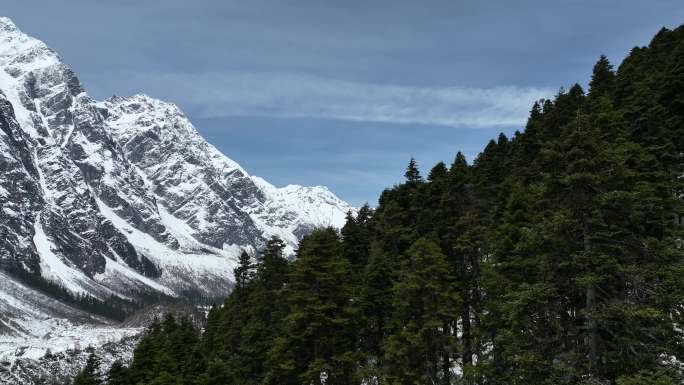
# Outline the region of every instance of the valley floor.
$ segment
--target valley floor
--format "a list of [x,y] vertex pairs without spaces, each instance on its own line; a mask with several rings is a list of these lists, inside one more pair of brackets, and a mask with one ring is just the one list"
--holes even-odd
[[128,337],[136,336],[141,332],[141,328],[125,327],[63,304],[12,279],[0,272],[0,361],[6,364],[23,359],[38,360],[46,355],[86,349],[90,347],[100,347],[110,343],[116,343]]

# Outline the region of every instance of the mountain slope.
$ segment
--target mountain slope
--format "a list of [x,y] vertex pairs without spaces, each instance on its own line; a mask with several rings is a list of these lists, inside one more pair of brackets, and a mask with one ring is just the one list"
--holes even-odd
[[[90,99],[75,75],[56,53],[40,41],[23,34],[8,18],[0,18],[0,240],[0,272],[24,271],[65,288],[74,295],[86,295],[105,300],[113,296],[130,301],[153,292],[175,297],[199,295],[211,297],[225,295],[231,287],[232,271],[237,256],[243,249],[258,250],[270,236],[277,235],[285,241],[290,255],[302,235],[319,226],[341,226],[349,206],[324,187],[289,186],[279,189],[260,178],[251,175],[204,140],[177,106],[142,95],[113,98],[100,102]],[[31,336],[31,330],[4,327],[0,333]],[[15,295],[2,285],[0,295],[10,299]],[[9,324],[13,313],[9,313],[3,323]]]

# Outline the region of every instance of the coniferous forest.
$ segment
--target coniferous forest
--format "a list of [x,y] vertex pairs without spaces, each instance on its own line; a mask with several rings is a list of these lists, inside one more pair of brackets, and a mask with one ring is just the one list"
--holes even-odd
[[[303,239],[292,262],[283,257],[284,243],[274,238],[256,255],[243,254],[235,271],[235,288],[225,302],[211,309],[204,331],[195,330],[191,322],[168,317],[152,326],[138,344],[131,364],[117,364],[103,376],[107,384],[205,385],[386,384],[392,385],[447,384],[555,385],[560,384],[658,385],[681,384],[684,355],[684,250],[682,246],[682,174],[684,146],[684,28],[660,30],[647,47],[635,47],[616,69],[603,55],[596,63],[586,90],[577,84],[533,105],[524,131],[492,140],[470,164],[460,152],[448,163],[438,163],[424,176],[413,159],[407,166],[404,182],[383,192],[375,209],[365,206],[349,217],[343,229],[318,229]],[[94,359],[75,381],[79,384],[101,383]]]

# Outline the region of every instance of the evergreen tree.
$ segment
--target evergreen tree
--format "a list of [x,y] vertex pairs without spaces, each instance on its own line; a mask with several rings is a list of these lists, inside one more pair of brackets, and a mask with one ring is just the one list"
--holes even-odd
[[100,360],[96,355],[91,353],[88,358],[87,363],[83,370],[76,376],[74,380],[73,385],[101,385],[102,383],[100,376],[99,370]]
[[343,238],[342,252],[343,256],[348,260],[352,268],[355,272],[355,276],[360,276],[360,272],[367,262],[370,246],[370,239],[371,235],[369,231],[370,222],[372,215],[372,211],[366,203],[359,210],[356,217],[350,211],[347,215],[347,219],[345,224],[341,230],[342,240]]
[[456,155],[454,160],[450,167],[449,171],[451,175],[455,178],[459,180],[465,180],[469,172],[467,161],[464,155],[459,151]]
[[132,383],[148,383],[153,379],[155,371],[157,367],[157,356],[160,349],[159,342],[162,339],[163,331],[159,322],[156,320],[145,333],[136,346],[133,353],[133,359],[128,370],[128,377]]
[[428,181],[433,182],[436,180],[446,177],[448,173],[448,171],[444,162],[438,162],[431,170],[428,177]]
[[202,345],[214,347],[204,361],[211,363],[202,375],[202,381],[213,381],[218,378],[230,378],[233,384],[261,384],[267,372],[266,365],[269,351],[276,337],[282,333],[282,320],[288,313],[280,292],[286,282],[289,268],[287,260],[282,256],[285,245],[278,237],[272,237],[257,258],[255,273],[250,260],[244,254],[236,271],[236,277],[243,277],[242,289],[233,291],[224,304],[223,308],[216,310],[216,314],[209,314],[207,329],[202,339]]
[[257,267],[256,277],[261,284],[265,285],[269,289],[274,290],[278,290],[284,281],[288,270],[288,263],[284,255],[285,243],[279,238],[274,235],[267,243],[265,248],[260,255],[260,260]]
[[383,343],[389,332],[389,325],[392,312],[392,292],[394,268],[395,261],[383,250],[377,241],[371,247],[369,261],[363,274],[363,285],[361,291],[360,307],[363,315],[363,324],[360,331],[361,349],[365,354],[362,364],[365,368],[364,379],[378,378],[381,374],[380,369],[383,365],[384,352]]
[[417,166],[417,164],[414,158],[411,158],[407,167],[405,174],[404,173],[406,180],[407,184],[413,185],[421,183],[423,181]]
[[218,340],[222,332],[221,328],[222,326],[222,311],[220,307],[214,304],[210,309],[207,316],[204,332],[202,337],[203,349],[204,352],[211,354],[210,352],[216,352],[219,348],[221,344]]
[[284,334],[278,337],[270,354],[270,361],[273,366],[268,378],[268,383],[279,384],[322,384],[320,375],[327,376],[329,384],[350,384],[355,382],[357,357],[356,356],[355,314],[353,310],[351,291],[348,278],[350,271],[349,263],[340,256],[340,241],[335,229],[329,228],[315,231],[302,240],[297,256],[290,273],[288,285],[283,289],[283,298],[287,299],[290,311],[285,320]]
[[455,342],[449,330],[444,330],[443,325],[453,323],[457,317],[455,309],[460,299],[450,286],[449,269],[445,258],[438,246],[434,242],[424,239],[418,239],[408,251],[407,259],[403,262],[398,279],[392,288],[394,313],[392,317],[392,333],[386,340],[384,346],[387,359],[386,376],[389,384],[426,384],[449,383],[451,373],[443,370],[444,366],[442,360],[456,350]]
[[201,374],[197,382],[200,385],[224,385],[236,383],[234,373],[229,366],[223,361],[217,358],[213,358],[209,363],[205,372]]
[[250,255],[246,251],[242,251],[238,261],[238,266],[234,270],[235,288],[238,292],[242,292],[246,289],[247,285],[254,275],[253,266]]
[[615,75],[613,71],[613,67],[605,55],[601,55],[594,67],[590,83],[589,84],[589,93],[594,97],[603,94],[611,93],[614,83]]
[[128,385],[131,383],[128,377],[127,367],[123,366],[122,361],[116,360],[112,365],[107,375],[106,385]]

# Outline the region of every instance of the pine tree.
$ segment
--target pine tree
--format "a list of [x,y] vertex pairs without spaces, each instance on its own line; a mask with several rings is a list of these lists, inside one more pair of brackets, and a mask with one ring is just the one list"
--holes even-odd
[[274,235],[267,243],[260,256],[260,260],[257,267],[256,277],[261,284],[265,285],[270,289],[279,289],[283,282],[288,270],[288,263],[284,256],[285,243],[281,239]]
[[228,364],[217,358],[213,358],[208,364],[207,370],[200,375],[196,385],[222,385],[235,384],[234,372],[230,368]]
[[106,384],[109,385],[127,385],[131,383],[128,377],[127,367],[123,366],[122,361],[116,360],[112,365],[107,375],[107,379]]
[[594,97],[611,93],[614,84],[615,74],[613,71],[613,67],[605,55],[601,55],[594,67],[590,83],[589,84],[589,94]]
[[202,336],[203,350],[207,355],[211,355],[219,349],[220,343],[218,340],[222,332],[221,328],[222,326],[222,312],[220,307],[215,304],[210,309],[207,316],[204,332]]
[[481,313],[482,309],[481,296],[481,264],[485,230],[476,211],[471,209],[462,216],[456,225],[459,230],[459,234],[454,241],[453,251],[456,263],[454,275],[458,278],[452,287],[459,290],[461,307],[460,311],[461,341],[461,355],[464,368],[470,367],[475,361],[474,357],[478,356],[483,349],[478,339]]
[[246,257],[242,258],[238,276],[243,275],[246,279],[242,289],[232,292],[217,315],[210,318],[219,324],[213,342],[205,332],[204,344],[212,344],[218,352],[214,355],[209,357],[208,361],[214,362],[214,366],[207,367],[203,375],[206,381],[210,379],[225,376],[232,378],[232,384],[252,384],[262,383],[267,371],[268,352],[273,345],[275,338],[282,334],[282,320],[287,314],[287,308],[280,291],[286,283],[289,268],[288,263],[283,254],[285,243],[277,237],[272,237],[257,257],[256,272],[252,273],[251,263]]
[[513,169],[511,162],[511,148],[514,146],[504,134],[500,134],[498,141],[491,140],[483,151],[478,155],[473,164],[472,177],[473,188],[480,204],[485,220],[490,220],[495,221],[502,216],[501,212],[507,190],[503,188],[504,180],[510,175],[506,172]]
[[342,240],[343,238],[342,252],[343,256],[349,261],[355,273],[355,276],[359,276],[361,271],[367,262],[370,245],[369,221],[371,220],[372,212],[369,206],[366,204],[359,209],[356,218],[350,211],[347,215],[347,219],[345,225],[341,230]]
[[448,171],[444,162],[438,162],[431,170],[428,176],[428,181],[433,182],[436,180],[446,177],[448,173]]
[[406,180],[407,184],[412,185],[420,184],[423,181],[417,166],[417,164],[414,158],[411,158],[407,167],[405,174],[404,173]]
[[438,246],[434,242],[424,239],[418,239],[408,251],[407,258],[402,265],[398,279],[392,290],[394,313],[392,317],[392,333],[386,340],[384,346],[387,358],[386,375],[389,384],[425,384],[448,383],[451,374],[442,370],[441,360],[455,350],[455,342],[449,330],[444,330],[443,325],[453,323],[458,317],[454,310],[458,305],[458,296],[450,286],[449,269],[445,258]]
[[508,384],[535,384],[555,380],[548,357],[552,357],[559,344],[552,337],[554,329],[554,306],[557,302],[554,289],[555,277],[546,275],[544,268],[550,265],[542,259],[547,248],[538,233],[546,226],[540,222],[545,217],[535,205],[540,200],[539,191],[531,190],[520,184],[514,184],[509,194],[502,217],[496,223],[496,230],[491,236],[492,247],[491,263],[484,266],[483,281],[486,313],[480,313],[482,320],[481,343],[492,346],[486,355],[478,357],[477,372],[492,382]]
[[251,256],[245,251],[243,251],[240,256],[238,262],[238,266],[234,269],[235,289],[239,292],[243,292],[246,288],[248,283],[253,279],[254,275],[252,260]]
[[451,176],[460,180],[464,180],[469,172],[466,157],[459,151],[456,155],[454,160],[450,167],[449,172]]
[[380,369],[383,365],[384,352],[383,343],[389,332],[389,323],[392,313],[392,292],[394,267],[396,263],[388,253],[381,249],[380,244],[376,242],[371,247],[369,259],[362,277],[363,284],[360,295],[361,299],[359,304],[363,317],[363,323],[360,331],[361,349],[366,355],[364,364],[366,371],[364,379],[378,378],[381,374]]
[[288,284],[283,290],[283,298],[287,299],[290,311],[285,320],[284,333],[277,339],[270,355],[273,368],[268,378],[268,383],[281,384],[321,384],[321,374],[326,373],[329,383],[352,384],[356,375],[356,335],[355,314],[351,303],[352,295],[348,278],[350,271],[349,263],[340,256],[340,241],[335,229],[329,228],[315,231],[302,240],[296,260],[293,264]]
[[91,353],[88,358],[87,363],[83,370],[76,376],[74,380],[73,385],[101,385],[102,383],[99,372],[100,360],[95,354]]
[[136,346],[133,353],[133,359],[128,370],[128,377],[131,382],[135,384],[140,383],[148,383],[153,379],[155,371],[157,367],[157,359],[160,348],[159,341],[161,341],[163,335],[163,331],[160,323],[156,319],[149,327]]

